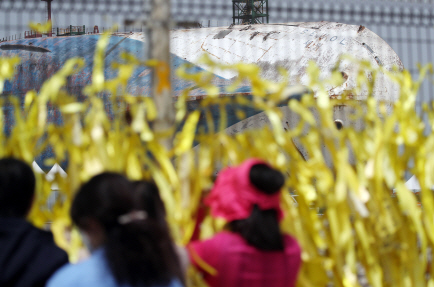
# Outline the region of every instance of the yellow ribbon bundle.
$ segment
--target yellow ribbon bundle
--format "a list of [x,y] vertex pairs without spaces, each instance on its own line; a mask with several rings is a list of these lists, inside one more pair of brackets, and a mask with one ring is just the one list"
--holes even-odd
[[[287,104],[289,110],[299,116],[299,123],[293,128],[285,130],[282,125],[282,108],[277,107],[284,97],[288,82],[276,83],[261,79],[259,67],[243,64],[223,66],[204,59],[210,69],[233,69],[239,73],[239,80],[226,89],[231,93],[242,81],[248,81],[252,88],[252,97],[218,97],[219,88],[212,84],[209,71],[191,75],[186,67],[177,71],[177,76],[193,82],[210,95],[201,102],[200,110],[189,112],[187,106],[189,90],[184,91],[176,103],[176,124],[183,128],[155,134],[150,126],[158,113],[150,97],[127,95],[127,83],[135,68],[141,65],[159,66],[154,62],[144,63],[125,53],[121,62],[113,66],[119,71],[116,79],[104,79],[104,51],[110,37],[106,33],[97,45],[91,84],[83,90],[88,99],[80,103],[63,89],[67,78],[81,69],[85,63],[80,59],[70,59],[56,75],[46,81],[38,94],[34,91],[27,92],[23,108],[12,96],[9,100],[15,105],[15,124],[9,136],[0,132],[0,156],[15,156],[30,163],[47,145],[52,146],[56,155],[52,162],[58,162],[68,157],[67,177],[54,178],[61,192],[54,206],[48,208],[46,203],[52,189],[46,179],[38,176],[37,197],[29,219],[40,227],[50,221],[58,243],[75,259],[81,246],[78,233],[73,229],[66,238],[66,228],[72,228],[68,213],[73,193],[84,181],[105,170],[122,172],[132,179],[153,178],[159,187],[168,212],[168,220],[178,243],[186,244],[192,236],[203,192],[210,188],[216,171],[224,166],[240,163],[250,157],[262,158],[288,175],[282,200],[286,215],[281,229],[294,235],[302,246],[303,267],[299,277],[299,286],[362,286],[362,278],[366,278],[371,286],[434,286],[434,265],[431,258],[434,245],[434,198],[431,188],[434,184],[434,133],[424,133],[426,125],[414,107],[417,92],[424,75],[430,70],[430,66],[421,69],[421,79],[413,80],[408,72],[389,71],[352,59],[360,67],[359,86],[366,86],[371,93],[377,72],[385,74],[400,86],[400,97],[388,115],[384,104],[371,97],[364,101],[330,99],[324,87],[343,83],[341,73],[336,70],[328,80],[318,80],[319,69],[312,63],[307,71],[311,78],[311,88],[315,88],[316,97],[305,95],[300,101],[292,100]],[[231,135],[225,132],[227,125],[226,104],[236,103],[236,107],[249,107],[265,112],[271,125]],[[348,126],[338,131],[333,120],[333,108],[336,104],[354,107],[353,117],[363,120],[365,128],[358,130]],[[6,79],[11,79],[18,59],[0,59],[0,89]],[[417,197],[405,187],[404,172],[412,172],[421,183],[420,208]],[[202,225],[201,238],[210,236],[221,228],[222,222],[207,217]],[[63,126],[47,123],[47,103],[60,110],[63,118]],[[426,105],[423,109],[432,130],[434,126],[434,107]],[[113,117],[108,116],[101,93],[108,93]],[[296,137],[310,157],[305,161],[294,143]],[[173,149],[167,150],[159,141],[166,137],[173,138]],[[211,108],[220,106],[218,126],[214,124]],[[206,119],[207,129],[197,127],[201,115]],[[235,113],[241,120],[246,114],[240,108]],[[197,274],[189,272],[192,282],[198,282]],[[124,116],[128,105],[131,121]],[[367,70],[374,78],[369,80],[365,77]]]

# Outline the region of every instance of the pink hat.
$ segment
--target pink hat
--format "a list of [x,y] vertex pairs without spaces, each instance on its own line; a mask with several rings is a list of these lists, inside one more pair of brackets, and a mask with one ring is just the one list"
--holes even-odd
[[257,164],[269,165],[262,160],[256,159],[249,159],[240,165],[235,167],[229,167],[223,170],[219,173],[214,186],[210,193],[205,199],[205,204],[209,206],[213,217],[221,217],[229,221],[244,219],[249,217],[255,204],[262,210],[273,209],[277,210],[279,220],[283,219],[283,213],[280,207],[280,192],[270,195],[260,191],[250,181],[249,175],[252,167]]

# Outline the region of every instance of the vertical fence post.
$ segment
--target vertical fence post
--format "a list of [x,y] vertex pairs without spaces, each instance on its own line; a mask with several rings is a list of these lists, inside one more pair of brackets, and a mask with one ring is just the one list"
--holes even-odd
[[[153,128],[155,132],[166,131],[173,127],[175,120],[174,104],[172,98],[170,63],[170,0],[152,0],[151,14],[149,18],[148,35],[149,42],[148,51],[148,58],[159,61],[158,66],[154,69],[152,79],[152,94],[158,113],[157,117],[153,124]],[[172,144],[172,138],[166,138],[162,140],[161,144],[170,150]]]

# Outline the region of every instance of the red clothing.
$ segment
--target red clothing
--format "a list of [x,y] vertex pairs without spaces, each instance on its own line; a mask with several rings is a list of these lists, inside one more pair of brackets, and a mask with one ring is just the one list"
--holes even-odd
[[[288,235],[284,235],[284,251],[261,251],[250,245],[237,233],[227,232],[221,232],[209,240],[192,242],[188,246],[191,262],[198,268],[203,271],[206,282],[212,287],[284,287],[290,287],[295,286],[297,276],[301,263],[301,250],[296,240]],[[215,276],[208,274],[195,257],[197,256],[217,271]]]

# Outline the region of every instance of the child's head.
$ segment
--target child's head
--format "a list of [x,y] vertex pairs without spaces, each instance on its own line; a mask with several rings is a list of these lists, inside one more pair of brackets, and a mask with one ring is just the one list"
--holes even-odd
[[119,174],[107,172],[94,177],[80,188],[72,204],[71,211],[71,216],[74,222],[88,238],[93,249],[104,248],[109,267],[119,284],[138,285],[165,285],[175,278],[182,280],[182,274],[180,270],[179,261],[169,234],[167,228],[156,220],[154,211],[158,209],[151,203],[137,199],[142,197],[144,193],[136,191],[137,186]]
[[280,220],[283,216],[280,206],[280,190],[284,183],[284,178],[281,172],[274,169],[263,161],[256,159],[249,159],[238,166],[226,168],[219,173],[213,188],[204,202],[211,208],[211,214],[216,217],[221,217],[229,221],[245,219],[250,215],[256,204],[261,210],[275,209]]
[[255,159],[251,159],[238,166],[225,169],[218,176],[215,185],[210,194],[205,200],[206,204],[210,206],[212,215],[216,217],[222,217],[228,221],[228,228],[233,232],[238,233],[251,245],[262,250],[283,250],[283,243],[278,221],[284,217],[280,205],[280,191],[284,184],[284,178],[282,173],[278,170],[274,169],[263,161]]

